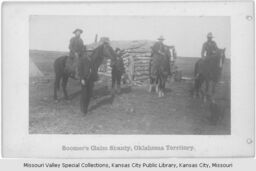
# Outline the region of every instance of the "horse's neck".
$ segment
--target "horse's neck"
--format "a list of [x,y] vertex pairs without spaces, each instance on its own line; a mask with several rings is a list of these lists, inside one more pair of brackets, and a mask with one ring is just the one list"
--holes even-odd
[[102,47],[98,47],[98,49],[97,47],[91,56],[91,59],[94,66],[97,67],[99,66],[101,62],[103,57],[102,56],[101,52],[102,48],[101,50]]

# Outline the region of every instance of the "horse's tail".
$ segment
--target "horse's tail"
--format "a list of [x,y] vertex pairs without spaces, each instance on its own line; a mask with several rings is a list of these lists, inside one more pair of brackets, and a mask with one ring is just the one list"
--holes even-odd
[[200,68],[201,59],[199,59],[196,63],[194,69],[194,77],[196,78],[198,76]]
[[65,64],[67,57],[68,56],[62,56],[58,58],[54,61],[54,66],[53,64],[55,75],[55,89],[56,87],[59,91],[60,87],[60,80],[63,74],[66,74],[65,71],[66,73],[65,68]]

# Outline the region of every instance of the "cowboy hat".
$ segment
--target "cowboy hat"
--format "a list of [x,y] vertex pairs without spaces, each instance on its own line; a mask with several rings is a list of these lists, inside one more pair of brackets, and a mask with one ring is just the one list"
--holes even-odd
[[76,29],[72,32],[75,34],[76,32],[80,32],[82,35],[83,31],[82,29]]
[[163,36],[162,35],[157,39],[160,40],[165,40]]
[[206,37],[213,38],[213,36],[212,32],[210,32],[206,35],[208,36]]
[[109,41],[110,41],[108,37],[102,37],[100,41],[103,43],[109,43]]

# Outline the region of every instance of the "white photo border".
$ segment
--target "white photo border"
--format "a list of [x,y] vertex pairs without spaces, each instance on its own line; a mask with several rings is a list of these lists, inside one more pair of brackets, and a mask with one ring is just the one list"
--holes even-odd
[[[100,2],[95,3],[91,2],[65,2],[61,3],[53,2],[29,2],[25,3],[17,2],[4,2],[2,8],[2,100],[2,107],[3,139],[2,149],[4,157],[24,157],[59,158],[102,158],[121,157],[125,158],[130,157],[250,157],[254,156],[254,85],[254,6],[253,2],[122,2]],[[231,135],[118,135],[42,135],[29,134],[28,128],[29,126],[29,85],[29,15],[67,15],[100,16],[229,16],[231,19]],[[155,146],[166,145],[181,145],[194,146],[196,150],[190,151],[134,151],[129,153],[122,151],[115,152],[111,151],[62,151],[62,145],[73,146],[88,146],[95,145],[99,146],[120,145],[151,145]],[[252,20],[248,20],[248,16],[252,16]]]

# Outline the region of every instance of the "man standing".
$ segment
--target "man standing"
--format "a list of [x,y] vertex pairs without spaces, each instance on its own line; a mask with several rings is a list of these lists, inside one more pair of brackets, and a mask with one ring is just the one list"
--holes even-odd
[[122,73],[123,75],[125,72],[124,62],[123,62],[121,50],[118,48],[116,48],[117,59],[116,59],[115,63],[113,63],[111,67],[112,67],[112,73],[111,71],[112,79],[112,90],[114,94],[115,89],[115,85],[117,85],[117,93],[120,93],[121,91],[121,86],[120,88],[121,82]]
[[76,29],[73,33],[75,34],[75,36],[71,38],[69,46],[70,53],[68,58],[66,62],[66,68],[67,72],[75,72],[75,76],[76,75],[78,74],[77,70],[79,58],[81,58],[83,55],[85,46],[84,45],[83,41],[80,36],[83,32],[84,31],[80,29]]
[[85,115],[87,113],[90,100],[90,99],[92,95],[92,90],[94,85],[94,81],[91,76],[90,78],[91,70],[91,62],[89,58],[87,57],[81,57],[79,60],[79,66],[78,68],[81,86],[81,94],[80,105],[81,113],[82,111]]
[[203,45],[201,53],[201,57],[204,59],[208,57],[211,57],[215,55],[217,51],[218,48],[216,42],[212,40],[213,36],[211,32],[210,31],[207,35],[207,40]]

